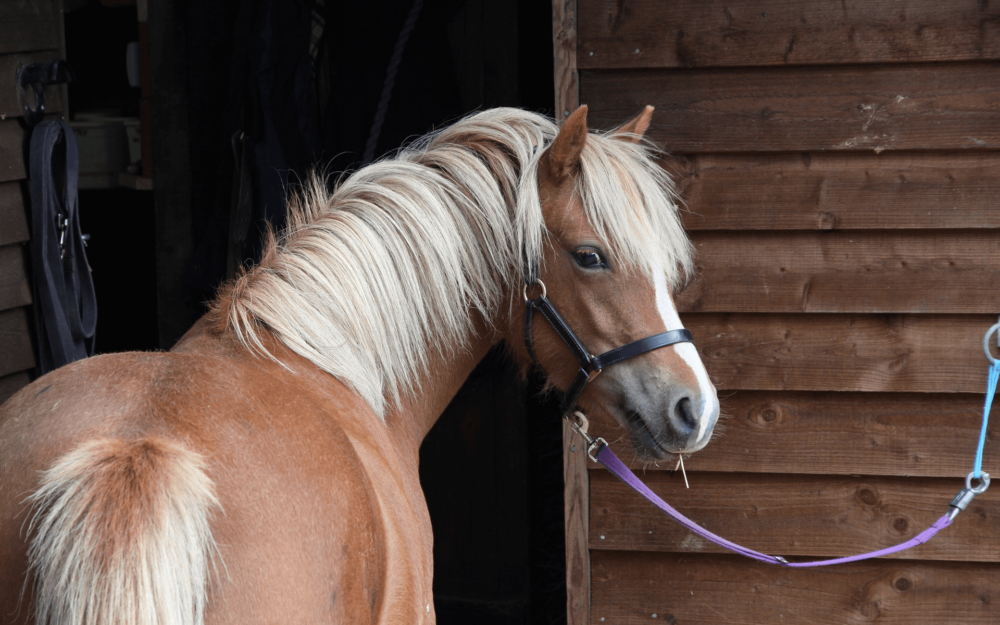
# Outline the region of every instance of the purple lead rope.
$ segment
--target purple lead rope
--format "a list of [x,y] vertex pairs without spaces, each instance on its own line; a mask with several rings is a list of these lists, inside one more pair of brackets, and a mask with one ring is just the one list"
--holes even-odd
[[[588,456],[605,467],[623,482],[693,533],[738,554],[764,562],[798,568],[825,566],[858,561],[885,556],[915,547],[928,541],[940,531],[950,525],[957,514],[966,509],[975,496],[986,491],[990,483],[990,474],[981,472],[983,450],[987,436],[988,421],[1000,375],[1000,362],[991,355],[989,341],[993,333],[1000,330],[1000,322],[989,329],[983,339],[983,350],[991,363],[980,437],[973,469],[966,477],[965,486],[950,503],[950,510],[924,531],[906,542],[877,551],[851,556],[825,560],[791,563],[782,557],[769,555],[738,545],[711,532],[687,518],[654,493],[612,452],[603,438],[592,438],[587,432],[588,421],[582,412],[573,413],[580,421],[572,426],[586,439]],[[980,482],[973,486],[973,480]]]
[[952,522],[952,516],[948,513],[938,519],[931,527],[904,543],[880,550],[858,555],[826,560],[790,563],[783,558],[762,553],[742,546],[727,540],[707,530],[686,517],[653,492],[631,472],[601,439],[597,439],[598,448],[595,459],[630,487],[689,530],[716,544],[741,555],[761,561],[796,568],[824,566],[851,562],[884,556],[911,548],[926,542]]

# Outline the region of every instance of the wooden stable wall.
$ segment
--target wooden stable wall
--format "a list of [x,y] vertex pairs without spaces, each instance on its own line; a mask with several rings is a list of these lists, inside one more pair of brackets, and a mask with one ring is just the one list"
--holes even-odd
[[[971,466],[987,374],[980,339],[1000,311],[1000,5],[970,0],[851,1],[557,0],[554,4],[558,114],[587,103],[592,127],[610,128],[652,103],[656,108],[650,136],[672,154],[665,164],[675,174],[687,208],[683,219],[698,250],[698,274],[677,301],[719,392],[725,416],[710,447],[687,460],[691,491],[667,464],[640,473],[656,492],[714,532],[758,550],[785,556],[832,557],[878,549],[912,538],[942,514]],[[1000,618],[1000,493],[987,492],[931,543],[891,558],[821,569],[789,570],[731,555],[680,528],[601,469],[587,463],[569,435],[566,444],[569,623],[819,623],[996,623]],[[626,458],[633,457],[620,428],[600,420],[592,427]],[[999,473],[1000,446],[991,433],[984,469]]]
[[[29,382],[35,362],[30,332],[32,294],[27,270],[30,253],[27,243],[30,237],[25,202],[29,193],[25,160],[25,131],[22,119],[23,114],[15,79],[17,67],[34,62],[54,60],[63,57],[62,3],[58,0],[42,0],[38,2],[4,2],[0,11],[0,403]],[[49,87],[45,89],[46,112],[57,114],[65,110],[65,88]]]

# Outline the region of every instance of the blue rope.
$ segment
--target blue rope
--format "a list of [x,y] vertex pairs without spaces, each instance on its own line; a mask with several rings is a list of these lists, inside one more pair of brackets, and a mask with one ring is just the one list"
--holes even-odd
[[1000,361],[993,363],[990,368],[988,378],[988,383],[981,430],[973,471],[973,478],[980,479],[984,447],[985,446],[989,416],[994,399],[998,382],[1000,379]]

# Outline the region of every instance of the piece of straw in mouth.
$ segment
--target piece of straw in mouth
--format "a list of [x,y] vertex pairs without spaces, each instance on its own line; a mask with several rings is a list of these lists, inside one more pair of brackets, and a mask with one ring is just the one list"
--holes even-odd
[[686,488],[690,488],[683,461],[683,456],[678,454],[678,463],[674,470],[675,472],[679,466],[680,470],[681,469],[683,477],[685,482]]

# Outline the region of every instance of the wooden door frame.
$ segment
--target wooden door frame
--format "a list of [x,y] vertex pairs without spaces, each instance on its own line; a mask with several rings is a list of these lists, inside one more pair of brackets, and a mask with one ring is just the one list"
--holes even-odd
[[[590,619],[591,569],[589,546],[589,483],[586,451],[578,434],[573,430],[568,421],[563,422],[564,510],[566,563],[567,625],[586,625]],[[577,0],[553,0],[553,35],[555,98],[555,117],[560,123],[579,106],[579,84],[576,59],[577,49]]]

